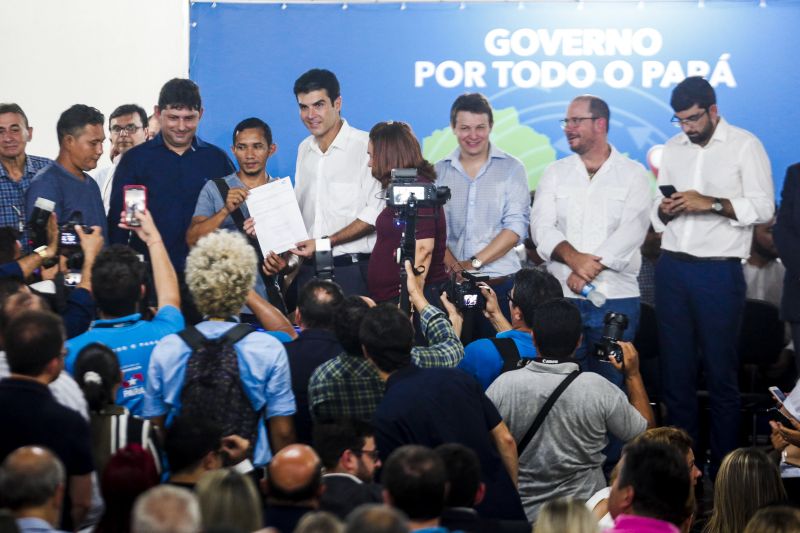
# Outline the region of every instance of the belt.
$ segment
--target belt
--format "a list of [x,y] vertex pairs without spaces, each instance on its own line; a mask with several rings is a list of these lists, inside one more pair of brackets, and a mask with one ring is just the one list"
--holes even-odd
[[710,257],[700,257],[685,253],[666,250],[662,250],[663,253],[677,260],[688,262],[741,262],[741,258],[737,257],[714,256]]
[[[333,258],[333,263],[334,267],[342,267],[369,261],[371,254],[361,253],[355,254],[344,254]],[[315,259],[313,256],[308,263],[310,265],[315,265]]]

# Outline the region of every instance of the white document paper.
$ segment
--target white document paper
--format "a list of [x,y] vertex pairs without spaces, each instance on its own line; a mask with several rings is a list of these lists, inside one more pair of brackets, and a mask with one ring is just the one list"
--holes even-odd
[[296,243],[309,239],[303,220],[289,177],[272,181],[250,190],[246,202],[250,216],[254,218],[256,235],[264,255],[271,251],[277,253],[281,253],[295,247]]
[[786,409],[791,416],[797,420],[800,420],[800,381],[794,388],[791,393],[787,395],[786,399],[783,403],[784,408]]

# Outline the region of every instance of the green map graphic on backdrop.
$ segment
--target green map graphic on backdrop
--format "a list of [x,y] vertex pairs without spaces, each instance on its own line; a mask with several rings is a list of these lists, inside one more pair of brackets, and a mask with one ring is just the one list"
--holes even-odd
[[[556,160],[556,151],[549,138],[530,127],[520,124],[517,111],[513,106],[509,108],[494,110],[494,124],[490,138],[492,143],[500,149],[518,158],[523,164],[527,172],[529,188],[534,191],[544,170],[548,165]],[[457,146],[457,140],[449,126],[434,131],[423,139],[423,154],[428,161],[436,162],[449,155]]]

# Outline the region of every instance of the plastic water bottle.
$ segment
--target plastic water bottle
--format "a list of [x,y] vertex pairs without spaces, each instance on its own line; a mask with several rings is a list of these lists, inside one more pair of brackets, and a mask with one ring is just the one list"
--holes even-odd
[[599,308],[603,306],[607,299],[605,295],[598,291],[594,285],[590,283],[586,283],[582,289],[581,294],[595,306]]

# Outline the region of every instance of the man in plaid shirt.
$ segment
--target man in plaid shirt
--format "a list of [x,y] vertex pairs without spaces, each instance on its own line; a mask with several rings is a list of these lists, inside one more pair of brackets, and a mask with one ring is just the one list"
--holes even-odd
[[29,126],[27,117],[19,105],[12,103],[0,103],[0,226],[11,226],[21,233],[21,242],[24,254],[30,252],[27,235],[25,231],[25,194],[34,175],[41,169],[51,163],[50,159],[26,154],[25,149],[33,134],[33,128]]
[[[334,321],[335,333],[345,352],[319,366],[312,375],[309,382],[309,404],[314,421],[343,418],[352,418],[369,421],[384,394],[384,385],[374,367],[363,356],[358,335],[359,327],[368,307],[374,306],[374,302],[369,303],[361,297],[354,296],[346,298],[337,311]],[[459,338],[462,319],[445,294],[440,297],[448,312],[449,317],[425,299],[419,279],[410,272],[407,265],[409,298],[414,307],[419,313],[420,326],[430,346],[413,346],[411,353],[413,364],[419,367],[456,367],[462,358],[464,350]]]

